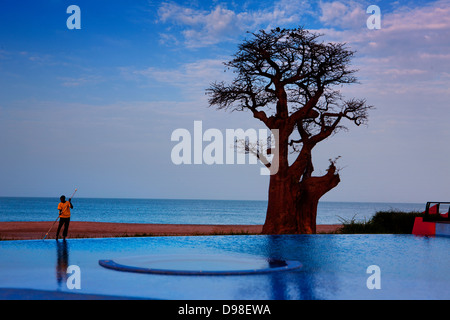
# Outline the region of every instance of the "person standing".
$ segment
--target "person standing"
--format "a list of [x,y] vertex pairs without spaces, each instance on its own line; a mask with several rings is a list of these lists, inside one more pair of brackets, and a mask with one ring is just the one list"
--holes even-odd
[[68,201],[67,202],[64,195],[63,194],[60,198],[60,203],[58,204],[59,216],[60,219],[56,235],[56,240],[58,240],[60,231],[63,225],[64,225],[63,235],[63,239],[65,242],[68,231],[70,220],[70,209],[74,209],[73,208],[70,197]]

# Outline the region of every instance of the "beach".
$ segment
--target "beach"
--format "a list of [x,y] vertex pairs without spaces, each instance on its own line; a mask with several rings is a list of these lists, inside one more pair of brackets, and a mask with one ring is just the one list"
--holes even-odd
[[[182,236],[236,234],[259,234],[262,230],[262,225],[222,225],[188,224],[148,224],[126,223],[93,222],[81,221],[71,221],[70,224],[68,238],[94,238],[117,237],[159,236]],[[0,240],[19,240],[42,239],[52,225],[54,221],[34,221],[30,222],[22,221],[16,222],[0,222]],[[338,231],[341,225],[337,224],[331,224],[329,225],[317,225],[317,233],[333,233]],[[58,224],[56,223],[48,235],[47,239],[54,239]],[[60,237],[63,234],[61,230]]]

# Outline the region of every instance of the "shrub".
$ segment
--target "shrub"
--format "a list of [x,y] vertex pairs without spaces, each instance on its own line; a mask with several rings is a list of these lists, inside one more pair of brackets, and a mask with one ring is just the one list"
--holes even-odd
[[408,234],[412,233],[415,217],[423,216],[424,214],[420,212],[405,212],[390,210],[392,211],[378,211],[369,221],[357,222],[354,217],[350,220],[343,220],[343,226],[340,231],[342,233],[378,233],[401,234]]

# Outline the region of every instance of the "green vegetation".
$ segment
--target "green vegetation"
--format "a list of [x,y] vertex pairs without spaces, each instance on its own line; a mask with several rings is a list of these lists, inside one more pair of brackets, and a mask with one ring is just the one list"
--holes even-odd
[[425,215],[421,212],[403,212],[391,210],[392,211],[379,211],[368,221],[359,222],[353,217],[350,221],[341,219],[343,226],[339,233],[348,234],[374,233],[383,234],[411,234],[413,228],[415,217],[422,217]]

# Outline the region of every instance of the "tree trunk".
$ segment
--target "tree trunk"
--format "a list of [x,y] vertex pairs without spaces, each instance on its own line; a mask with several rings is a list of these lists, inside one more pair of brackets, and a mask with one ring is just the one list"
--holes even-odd
[[298,233],[297,205],[298,183],[290,183],[289,178],[280,178],[278,174],[270,176],[270,180],[267,211],[265,224],[264,224],[262,232],[264,234],[294,234]]
[[319,202],[316,196],[311,196],[305,195],[307,196],[300,196],[297,203],[298,209],[297,215],[299,228],[298,233],[301,234],[316,234],[316,222],[318,202]]
[[335,164],[331,164],[326,175],[319,177],[312,177],[299,182],[293,181],[292,177],[282,178],[277,174],[270,177],[268,205],[266,219],[262,232],[264,234],[316,234],[316,227],[317,207],[321,197],[337,185],[341,181],[334,165]]

